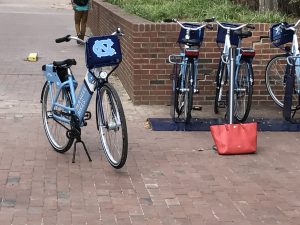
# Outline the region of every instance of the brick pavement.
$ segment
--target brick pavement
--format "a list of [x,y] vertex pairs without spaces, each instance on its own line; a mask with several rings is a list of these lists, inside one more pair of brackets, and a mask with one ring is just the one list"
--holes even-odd
[[[70,43],[57,46],[53,41],[57,37],[73,32],[72,14],[68,6],[57,9],[49,1],[43,0],[43,5],[30,8],[21,7],[17,0],[6,3],[0,0],[0,25],[11,25],[5,35],[9,37],[8,42],[0,42],[0,49],[4,49],[0,55],[0,186],[0,225],[30,225],[76,224],[101,225],[174,225],[178,224],[189,225],[300,225],[300,167],[300,137],[299,133],[270,132],[258,133],[258,154],[238,156],[220,156],[211,150],[212,140],[209,132],[155,132],[146,128],[146,119],[151,116],[168,117],[168,107],[158,106],[134,106],[117,79],[113,78],[113,83],[121,94],[127,119],[129,136],[129,152],[127,164],[120,170],[115,170],[107,163],[98,142],[95,124],[93,118],[83,130],[83,137],[94,161],[89,162],[81,147],[77,153],[76,163],[72,165],[72,150],[64,154],[59,154],[52,150],[43,131],[39,98],[43,80],[40,69],[43,63],[72,54],[80,62],[73,71],[83,72],[82,48]],[[37,63],[24,62],[22,58],[34,48],[42,56]],[[280,112],[261,108],[252,113],[257,115],[280,116]],[[206,107],[199,115],[208,116],[212,109]],[[25,22],[30,20],[33,28],[23,29]],[[16,24],[9,20],[13,15],[21,22]],[[83,76],[76,76],[80,82]],[[94,111],[92,101],[90,111]],[[4,32],[1,28],[0,33],[4,37]],[[31,16],[38,15],[38,20]],[[17,35],[22,30],[23,36]]]

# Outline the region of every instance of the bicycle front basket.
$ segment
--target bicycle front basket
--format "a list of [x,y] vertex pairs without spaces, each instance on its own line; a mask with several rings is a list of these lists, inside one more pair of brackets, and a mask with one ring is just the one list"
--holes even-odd
[[[217,36],[216,43],[225,43],[225,37],[228,31],[220,26],[218,26]],[[239,38],[237,34],[234,34],[234,32],[232,29],[230,32],[230,41],[232,45],[236,45],[236,47],[239,43]],[[231,27],[234,28],[239,26],[241,24],[225,23],[220,23],[223,25],[227,27]]]
[[[202,28],[200,29],[195,31],[193,30],[190,31],[190,40],[195,39],[193,40],[197,40],[198,43],[196,44],[200,46],[203,40],[204,36],[204,28]],[[186,30],[187,29],[181,28],[177,42],[180,44],[184,43],[183,40],[184,38],[185,40]],[[199,25],[190,23],[184,23],[182,24],[186,27],[196,28],[200,26]]]
[[293,38],[294,31],[290,30],[283,29],[281,26],[288,27],[292,26],[295,24],[290,24],[290,25],[286,22],[282,22],[284,23],[279,23],[273,24],[270,28],[269,34],[270,40],[274,46],[279,47],[279,46],[287,43],[292,42]]
[[90,69],[98,67],[109,66],[111,66],[119,64],[122,60],[122,56],[119,38],[115,35],[110,35],[108,36],[97,36],[91,37],[87,40],[85,49],[86,67]]

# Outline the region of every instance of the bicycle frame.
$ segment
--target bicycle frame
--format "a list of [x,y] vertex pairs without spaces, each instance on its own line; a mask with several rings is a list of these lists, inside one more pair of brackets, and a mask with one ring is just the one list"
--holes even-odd
[[[56,72],[49,73],[49,69],[52,68],[53,71],[53,66],[51,65],[47,65],[46,71],[45,75],[47,80],[48,85],[49,84],[51,100],[51,111],[58,107],[64,111],[67,111],[78,116],[79,120],[82,121],[85,112],[84,108],[87,108],[89,104],[90,98],[84,99],[84,92],[79,94],[80,95],[76,96],[75,91],[77,82],[75,80],[72,76],[69,68],[68,71],[68,80],[61,83],[60,80],[55,79],[57,78],[59,79],[55,73]],[[73,107],[66,106],[58,103],[58,99],[60,95],[66,88],[69,88],[71,97],[71,102]],[[53,114],[54,115],[52,115],[55,120],[70,124],[70,120],[65,117],[66,116]],[[54,96],[53,84],[54,85],[56,85],[57,91]],[[81,91],[83,88],[84,82],[81,86]],[[87,75],[87,77],[89,73],[88,71]]]
[[[68,81],[61,82],[59,77],[57,76],[56,72],[53,72],[53,64],[48,64],[45,71],[44,75],[46,76],[47,82],[49,84],[51,100],[51,111],[58,107],[64,111],[70,112],[70,114],[75,114],[78,118],[80,122],[81,127],[84,126],[84,119],[85,113],[89,105],[91,99],[95,90],[95,89],[100,90],[101,86],[108,80],[100,78],[96,78],[93,72],[87,69],[86,75],[84,81],[81,85],[78,95],[75,94],[75,90],[77,87],[77,82],[74,78],[72,74],[70,69],[68,67]],[[58,103],[58,99],[60,95],[68,87],[70,91],[71,102],[73,107],[66,106]],[[52,114],[53,118],[57,121],[63,122],[69,124],[71,123],[71,119],[66,118],[64,115],[60,115]],[[54,97],[53,85],[56,85],[57,91]],[[107,77],[115,70],[117,66],[115,66],[107,75]],[[103,118],[103,110],[100,106],[100,114]]]
[[[239,30],[246,26],[247,26],[247,24],[243,24],[237,27],[233,28],[223,26],[220,22],[216,21],[218,25],[225,29],[226,29],[225,41],[224,43],[223,50],[221,56],[221,60],[226,64],[227,74],[230,74],[230,69],[229,54],[230,48],[232,47],[230,39],[230,31],[233,30]],[[236,69],[235,67],[234,78],[234,85],[236,88],[237,83],[236,82],[240,64],[242,55],[240,54],[236,54],[235,61]],[[237,49],[240,49],[240,39],[238,43]],[[221,87],[222,89],[223,85],[223,83]],[[221,98],[221,95],[218,97]],[[221,100],[220,98],[219,100]]]
[[55,43],[68,42],[71,40],[76,40],[78,44],[85,44],[85,63],[87,70],[83,81],[80,86],[80,90],[76,91],[78,84],[71,70],[72,66],[77,64],[75,59],[67,59],[60,61],[56,61],[42,66],[42,70],[46,80],[41,93],[42,115],[43,124],[47,139],[54,150],[60,153],[64,153],[68,151],[74,143],[74,148],[72,162],[73,164],[75,161],[77,143],[81,143],[89,161],[92,161],[85,144],[81,136],[81,128],[87,125],[87,121],[91,119],[92,113],[87,110],[94,92],[96,91],[96,123],[101,145],[107,159],[111,166],[117,169],[122,168],[126,162],[128,149],[128,140],[126,120],[121,100],[117,91],[114,87],[108,80],[109,75],[117,68],[122,61],[122,54],[119,36],[123,35],[119,27],[112,35],[96,36],[90,37],[85,41],[75,36],[67,35],[63,37],[55,39]]
[[291,50],[291,56],[288,56],[287,59],[287,63],[291,66],[293,66],[293,62],[289,60],[292,60],[290,59],[300,58],[299,53],[300,55],[299,47],[297,31],[299,29],[295,28],[299,25],[300,21],[299,19],[296,24],[293,27],[285,28],[287,30],[292,30],[294,32],[293,37],[292,45]]
[[188,89],[184,89],[184,83],[186,74],[185,72],[189,61],[193,60],[194,70],[193,76],[192,76],[190,81],[189,82],[194,84],[193,89],[194,87],[194,91],[196,90],[197,86],[197,82],[193,82],[197,80],[198,74],[198,66],[199,58],[194,59],[192,58],[186,57],[184,53],[181,53],[180,56],[184,58],[183,59],[181,63],[177,63],[180,64],[181,68],[179,76],[182,76],[180,87],[180,91],[185,92],[183,91],[188,91]]
[[[190,83],[193,84],[193,92],[197,92],[197,82],[193,81],[197,81],[198,75],[198,65],[199,59],[197,56],[196,58],[190,57],[185,54],[185,50],[192,48],[188,44],[184,44],[184,46],[182,50],[179,54],[180,55],[170,55],[169,58],[169,62],[173,64],[180,64],[181,68],[179,76],[182,76],[181,82],[179,88],[181,92],[185,92],[190,90],[184,88],[184,85],[186,73],[185,73],[188,62],[193,62],[194,68],[194,72],[192,77],[191,78]],[[191,24],[199,25],[199,26],[195,28],[189,27],[184,26],[182,23],[174,19],[172,19],[172,21],[177,23],[182,28],[186,30],[185,37],[186,40],[190,40],[190,32],[193,31],[197,31],[201,29],[206,26],[206,24],[202,24],[190,23]],[[179,57],[182,59],[181,62],[177,62],[175,63],[172,61],[172,57]]]

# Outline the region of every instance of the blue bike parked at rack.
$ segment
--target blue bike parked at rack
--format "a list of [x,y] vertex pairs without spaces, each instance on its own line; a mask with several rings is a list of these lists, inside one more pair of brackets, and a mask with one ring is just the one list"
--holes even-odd
[[114,88],[108,81],[109,76],[118,66],[122,60],[121,48],[119,38],[122,34],[119,29],[111,35],[105,36],[96,36],[88,38],[86,42],[76,37],[68,35],[64,37],[56,39],[57,43],[73,40],[77,41],[85,45],[85,54],[87,71],[83,82],[77,95],[75,93],[78,84],[71,70],[71,66],[76,65],[75,59],[68,59],[61,61],[55,61],[42,67],[46,80],[41,95],[43,125],[49,142],[56,152],[63,153],[69,150],[75,140],[72,162],[75,162],[76,144],[81,142],[90,161],[92,161],[84,143],[81,139],[81,128],[87,125],[87,120],[91,119],[91,113],[87,110],[94,91],[96,91],[96,121],[101,143],[106,157],[113,167],[118,169],[124,166],[127,157],[128,147],[128,141],[126,121],[122,105],[117,92]]

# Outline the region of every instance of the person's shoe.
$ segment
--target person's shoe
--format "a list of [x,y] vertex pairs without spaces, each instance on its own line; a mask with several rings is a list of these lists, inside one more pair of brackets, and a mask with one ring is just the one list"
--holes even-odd
[[79,34],[79,36],[78,37],[82,40],[84,40],[84,35],[83,34]]
[[[79,33],[78,32],[77,36],[79,39],[83,39],[80,37],[83,36]],[[81,43],[81,42],[77,40],[77,44],[80,45]]]

